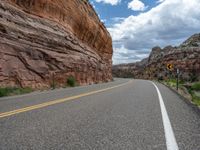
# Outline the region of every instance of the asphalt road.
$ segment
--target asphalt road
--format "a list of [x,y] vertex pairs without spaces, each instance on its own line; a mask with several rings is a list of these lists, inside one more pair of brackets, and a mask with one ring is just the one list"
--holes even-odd
[[53,90],[55,91],[37,92],[21,96],[2,98],[0,100],[0,150],[62,150],[143,150],[200,150],[200,112],[182,99],[176,94],[164,86],[158,83],[154,86],[152,82],[143,80],[116,79],[114,82],[73,88]]

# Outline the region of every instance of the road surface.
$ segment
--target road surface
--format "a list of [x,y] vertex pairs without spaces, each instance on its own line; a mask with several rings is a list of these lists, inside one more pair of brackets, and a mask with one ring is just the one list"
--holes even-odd
[[194,108],[183,100],[176,94],[161,84],[143,80],[117,79],[113,82],[87,86],[64,89],[58,89],[53,91],[37,92],[21,96],[9,97],[0,99],[0,150],[27,150],[29,149],[34,150],[62,150],[144,150],[200,150],[200,111]]

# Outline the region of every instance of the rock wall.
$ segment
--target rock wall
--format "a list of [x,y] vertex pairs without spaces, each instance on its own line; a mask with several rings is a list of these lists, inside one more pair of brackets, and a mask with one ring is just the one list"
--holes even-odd
[[14,86],[38,88],[49,88],[54,80],[58,86],[65,85],[66,81],[69,76],[74,76],[80,85],[110,81],[112,78],[111,68],[112,64],[112,42],[111,37],[105,27],[101,22],[91,5],[86,0],[0,0],[0,81],[0,86]]
[[[184,43],[177,47],[168,46],[162,49],[159,47],[154,47],[151,52],[148,58],[145,59],[140,62],[129,64],[125,64],[117,65],[113,66],[113,75],[117,77],[131,77],[143,79],[165,79],[176,76],[176,69],[177,67],[180,71],[180,79],[188,81],[193,81],[200,80],[200,34],[195,34],[187,40]],[[167,64],[172,64],[174,69],[170,72],[167,68]]]

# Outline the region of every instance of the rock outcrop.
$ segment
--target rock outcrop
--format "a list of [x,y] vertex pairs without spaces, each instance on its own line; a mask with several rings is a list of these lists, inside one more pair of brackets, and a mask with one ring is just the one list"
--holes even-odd
[[112,41],[110,35],[98,17],[93,8],[86,0],[0,0],[0,86],[15,86],[37,88],[49,88],[54,80],[58,86],[64,85],[69,76],[74,76],[80,85],[110,81],[112,78],[112,73],[111,69],[112,65]]
[[[200,80],[200,34],[195,34],[187,40],[177,47],[168,46],[162,49],[159,47],[154,47],[151,52],[148,58],[145,59],[140,62],[133,63],[129,64],[125,64],[117,65],[113,66],[113,75],[117,77],[130,77],[144,79],[166,79],[170,77],[175,77],[176,75],[176,69],[178,68],[180,71],[180,79],[188,81],[191,81]],[[167,68],[167,64],[172,64],[174,69],[170,72]]]

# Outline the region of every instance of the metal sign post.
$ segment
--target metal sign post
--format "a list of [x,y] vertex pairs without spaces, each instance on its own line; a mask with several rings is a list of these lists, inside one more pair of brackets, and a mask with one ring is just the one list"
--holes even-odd
[[168,72],[169,70],[170,75],[169,76],[169,82],[171,80],[172,76],[172,72],[174,69],[173,68],[173,64],[167,64],[167,67],[166,65]]
[[179,69],[177,67],[176,73],[177,73],[176,77],[177,75],[176,88],[178,92],[179,86]]

